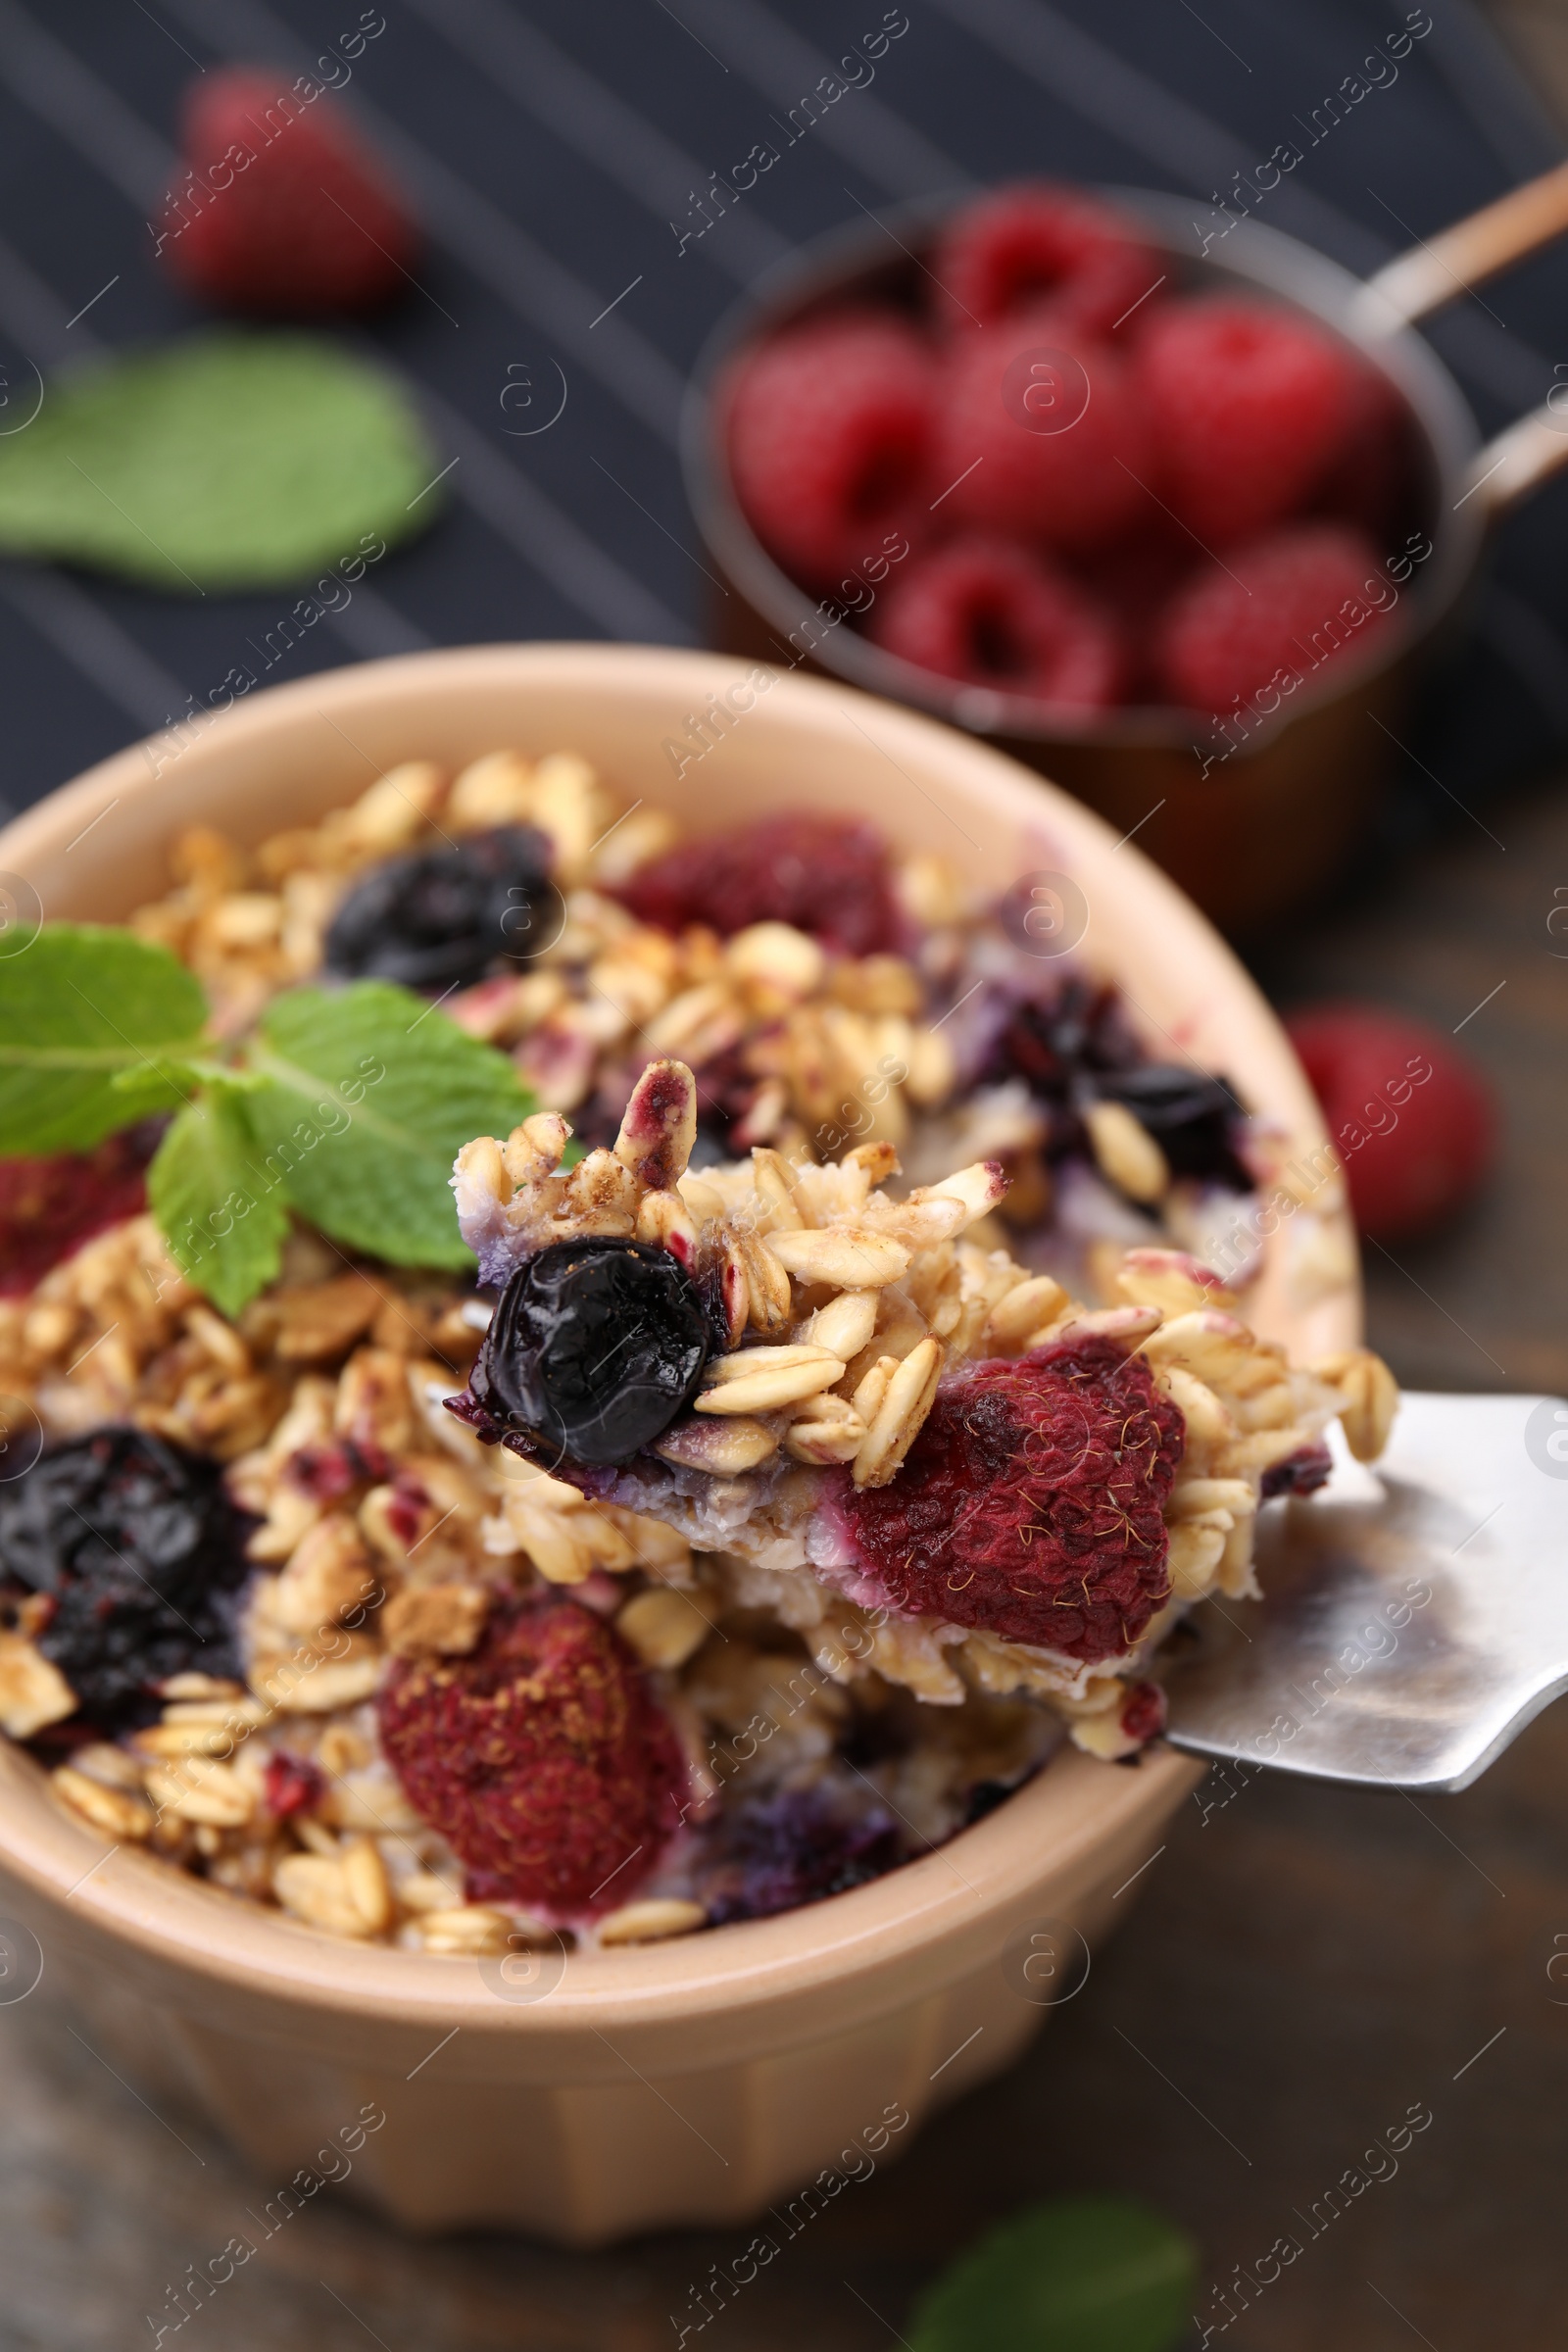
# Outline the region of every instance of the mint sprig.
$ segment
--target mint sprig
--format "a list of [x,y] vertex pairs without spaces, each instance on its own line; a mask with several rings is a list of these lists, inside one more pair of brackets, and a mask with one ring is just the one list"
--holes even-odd
[[24,1155],[89,1150],[109,1134],[183,1100],[182,1074],[191,1056],[203,1052],[208,1005],[200,983],[170,952],[122,929],[61,923],[44,926],[25,952],[0,962],[0,1155]]
[[1198,2281],[1198,2251],[1187,2234],[1154,2209],[1131,2197],[1093,2195],[1053,2199],[1009,2217],[951,2265],[922,2295],[911,2318],[911,2352],[1171,2352],[1185,2335]]
[[148,1171],[149,1204],[177,1265],[193,1284],[232,1316],[276,1275],[291,1210],[345,1246],[398,1264],[462,1271],[474,1261],[459,1236],[449,1179],[456,1152],[476,1133],[507,1133],[537,1106],[505,1054],[469,1036],[437,1007],[385,981],[361,981],[337,990],[304,987],[272,1001],[253,1037],[236,1050],[207,1032],[208,1004],[198,980],[167,950],[122,929],[47,924],[24,954],[0,963],[0,1155],[80,1152],[152,1111],[176,1110]]

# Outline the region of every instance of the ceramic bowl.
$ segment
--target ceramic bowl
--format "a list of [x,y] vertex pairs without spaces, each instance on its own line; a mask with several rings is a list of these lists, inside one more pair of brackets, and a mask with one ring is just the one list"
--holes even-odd
[[[1008,2064],[1082,1972],[1086,1948],[1130,1907],[1137,1889],[1118,1895],[1199,1776],[1199,1767],[1158,1746],[1124,1770],[1067,1751],[996,1812],[930,1856],[815,1906],[658,1946],[501,1962],[410,1953],[324,1936],[102,1838],[60,1806],[27,1754],[0,1741],[0,1909],[30,1931],[94,2047],[152,2099],[201,2111],[278,2189],[370,2112],[385,2116],[355,2154],[349,2189],[417,2230],[505,2226],[582,2245],[667,2225],[743,2222],[884,2132],[893,2154],[925,2116]],[[867,814],[906,848],[940,851],[993,890],[1040,869],[1072,877],[1089,912],[1080,957],[1120,983],[1152,1045],[1168,1056],[1171,1039],[1282,1121],[1302,1149],[1321,1142],[1317,1111],[1282,1031],[1236,960],[1174,886],[1083,807],[970,738],[835,684],[779,675],[719,656],[594,644],[443,651],[345,669],[261,693],[205,726],[128,749],[56,793],[0,833],[0,868],[36,893],[46,917],[116,920],[166,887],[166,844],[179,827],[206,819],[245,843],[321,815],[398,760],[419,757],[456,766],[496,746],[579,750],[627,795],[665,804],[697,831],[794,804]],[[1254,1311],[1267,1332],[1308,1354],[1353,1343],[1360,1314],[1351,1289],[1297,1311],[1275,1265],[1266,1269]],[[692,759],[692,715],[716,712],[707,753]]]

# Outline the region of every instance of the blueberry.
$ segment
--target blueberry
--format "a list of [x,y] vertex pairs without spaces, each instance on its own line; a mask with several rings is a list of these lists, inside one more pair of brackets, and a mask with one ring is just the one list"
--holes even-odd
[[535,827],[513,825],[470,834],[452,847],[392,859],[372,868],[354,885],[336,912],[324,942],[326,969],[344,977],[379,977],[423,992],[474,984],[501,962],[525,963],[550,942],[559,920],[561,897],[551,879],[551,844]]
[[710,1331],[696,1285],[670,1252],[634,1242],[599,1237],[548,1246],[523,1262],[507,1284],[470,1379],[471,1394],[493,1418],[586,1465],[622,1463],[662,1435],[692,1396],[707,1359]]
[[106,1731],[154,1720],[159,1712],[155,1687],[170,1675],[192,1669],[222,1677],[237,1673],[233,1597],[250,1572],[243,1547],[253,1522],[229,1501],[220,1464],[138,1429],[116,1426],[52,1447],[24,1474],[0,1488],[0,1560],[13,1594],[19,1586],[52,1601],[52,1614],[34,1639],[75,1691],[82,1714]]

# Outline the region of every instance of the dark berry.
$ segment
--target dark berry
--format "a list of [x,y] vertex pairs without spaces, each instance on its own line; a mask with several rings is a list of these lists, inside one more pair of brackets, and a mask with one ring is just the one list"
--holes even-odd
[[1003,187],[960,209],[939,241],[930,268],[945,321],[957,331],[973,323],[989,325],[1047,299],[1077,329],[1107,334],[1157,281],[1163,267],[1131,220],[1074,188],[1039,183]]
[[862,312],[836,315],[795,327],[749,356],[735,378],[729,413],[729,456],[736,494],[753,527],[793,579],[831,591],[846,574],[886,556],[883,542],[924,527],[929,494],[923,489],[931,424],[933,362],[915,331],[891,315]]
[[177,276],[200,298],[263,316],[307,317],[370,308],[405,290],[418,238],[406,208],[335,102],[306,110],[283,77],[249,70],[204,70],[185,106],[184,144],[196,180],[163,218],[161,242]]
[[382,1744],[415,1810],[449,1840],[467,1872],[470,1899],[544,1907],[561,1916],[610,1907],[630,1897],[678,1825],[686,1769],[679,1743],[632,1651],[611,1626],[574,1601],[509,1601],[492,1610],[479,1648],[463,1657],[396,1661],[378,1701]]
[[1091,1662],[1122,1654],[1139,1640],[1168,1594],[1167,1537],[1161,1513],[1182,1455],[1186,1431],[1179,1410],[1155,1391],[1148,1362],[1099,1338],[1055,1343],[1015,1361],[982,1360],[945,1383],[897,1478],[885,1488],[845,1491],[839,1505],[861,1561],[896,1609],[976,1628]]
[[1158,1143],[1174,1174],[1218,1184],[1234,1191],[1250,1190],[1253,1180],[1234,1149],[1244,1112],[1227,1080],[1179,1065],[1152,1063],[1092,1081],[1095,1093],[1121,1102]]
[[782,1790],[730,1802],[705,1834],[693,1881],[712,1924],[771,1916],[859,1886],[889,1871],[909,1856],[909,1844],[896,1817],[873,1797],[853,1801],[820,1785],[813,1788]]
[[763,919],[787,922],[846,955],[859,956],[900,948],[904,932],[890,883],[888,847],[877,829],[861,820],[799,812],[765,819],[729,831],[684,843],[638,870],[617,895],[640,919],[675,933],[692,924],[705,924],[725,937]]
[[889,652],[915,666],[978,686],[1073,709],[1098,710],[1115,703],[1126,664],[1112,620],[1082,586],[1015,545],[968,537],[940,550],[901,577],[872,620],[870,634]]
[[333,918],[324,944],[327,970],[346,977],[379,977],[422,992],[474,984],[501,961],[525,962],[549,941],[561,901],[551,878],[551,844],[536,828],[515,824],[468,834],[454,846],[396,858],[372,868],[354,884]]
[[1304,315],[1221,296],[1164,306],[1139,333],[1135,368],[1153,441],[1154,488],[1184,525],[1208,547],[1252,536],[1296,512],[1338,457],[1359,413],[1359,364],[1353,354]]
[[692,1396],[707,1359],[710,1329],[696,1285],[675,1257],[663,1250],[608,1236],[548,1245],[515,1269],[501,1298],[471,1375],[470,1392],[496,1424],[525,1433],[542,1447],[589,1464],[622,1463],[662,1435]]
[[163,1121],[149,1121],[107,1139],[88,1153],[0,1159],[0,1297],[25,1294],[54,1266],[93,1235],[141,1211],[145,1204],[144,1172],[160,1138]]
[[1396,1011],[1370,1004],[1329,1004],[1293,1014],[1286,1025],[1323,1108],[1329,1134],[1342,1159],[1357,1223],[1367,1234],[1390,1241],[1419,1237],[1441,1224],[1472,1197],[1488,1174],[1496,1150],[1496,1109],[1492,1092],[1480,1074],[1439,1031]]
[[83,1714],[107,1731],[150,1720],[159,1713],[155,1687],[172,1675],[192,1669],[222,1677],[236,1674],[235,1596],[250,1570],[243,1550],[252,1522],[231,1504],[219,1464],[135,1428],[116,1427],[68,1442],[44,1453],[32,1468],[0,1490],[0,1557],[8,1580],[47,1598],[54,1605],[36,1642],[73,1687]]

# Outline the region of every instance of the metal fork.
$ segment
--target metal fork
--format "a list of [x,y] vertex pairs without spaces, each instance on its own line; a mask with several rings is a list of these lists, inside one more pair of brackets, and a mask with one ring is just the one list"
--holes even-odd
[[1335,1477],[1314,1495],[1263,1506],[1255,1553],[1266,1602],[1205,1602],[1188,1622],[1168,1683],[1170,1742],[1181,1749],[1319,1778],[1404,1789],[1455,1790],[1468,1787],[1568,1682],[1568,1402],[1553,1397],[1406,1393],[1386,1454],[1370,1468],[1351,1459],[1334,1428]]

